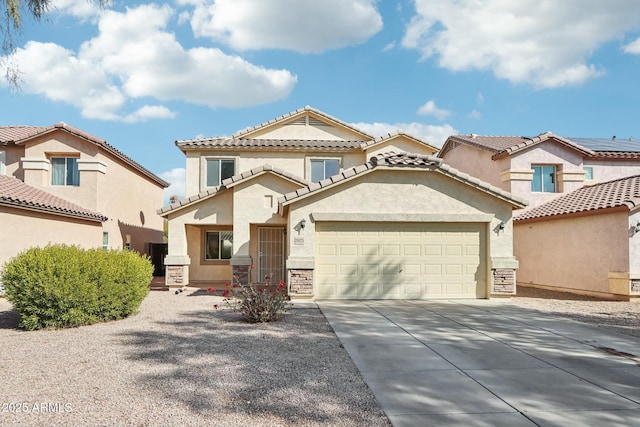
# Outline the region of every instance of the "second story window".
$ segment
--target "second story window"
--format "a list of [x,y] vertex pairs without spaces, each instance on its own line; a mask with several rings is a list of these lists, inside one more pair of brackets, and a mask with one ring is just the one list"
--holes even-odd
[[584,169],[585,176],[585,180],[593,180],[593,167],[588,167],[586,166],[582,169]]
[[0,175],[2,175],[6,174],[5,167],[6,169],[6,152],[4,151],[0,151]]
[[235,163],[233,159],[206,159],[206,187],[212,187],[219,186],[223,180],[232,177],[235,173]]
[[532,169],[534,173],[532,182],[531,187],[531,192],[556,192],[556,167],[549,165],[533,165]]
[[52,178],[51,183],[52,185],[73,186],[79,186],[80,177],[78,167],[78,157],[53,157],[51,160]]
[[311,182],[318,182],[322,180],[330,177],[339,173],[339,161],[336,159],[315,159],[310,161],[311,167]]

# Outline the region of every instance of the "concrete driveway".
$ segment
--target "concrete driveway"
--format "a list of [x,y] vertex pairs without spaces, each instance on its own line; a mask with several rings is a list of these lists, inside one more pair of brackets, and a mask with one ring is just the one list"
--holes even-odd
[[318,304],[394,426],[625,426],[640,426],[640,357],[640,339],[591,326],[494,301],[480,300],[458,301],[319,301]]

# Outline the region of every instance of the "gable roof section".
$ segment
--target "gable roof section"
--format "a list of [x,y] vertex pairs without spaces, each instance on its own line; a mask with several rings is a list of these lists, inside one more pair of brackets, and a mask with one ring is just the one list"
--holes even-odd
[[178,201],[169,205],[163,207],[156,212],[160,215],[163,216],[207,199],[216,195],[239,184],[256,178],[267,173],[271,173],[301,186],[307,186],[309,182],[295,175],[285,171],[279,168],[275,168],[268,164],[264,165],[233,176],[222,181],[221,185],[207,190],[198,194]]
[[238,132],[233,135],[234,138],[250,138],[252,134],[293,120],[296,118],[306,115],[310,113],[320,119],[320,120],[328,122],[329,124],[344,128],[359,135],[365,139],[373,139],[373,136],[367,134],[361,130],[349,124],[326,113],[311,107],[307,105],[303,108],[298,109],[263,123]]
[[580,145],[571,140],[555,135],[551,132],[547,132],[534,137],[514,136],[482,136],[473,134],[469,135],[456,135],[449,137],[440,152],[441,155],[450,145],[450,143],[463,143],[493,152],[492,159],[496,159],[511,155],[523,150],[544,142],[552,140],[579,152],[586,156],[593,156],[595,153],[591,150]]
[[19,145],[33,138],[60,130],[85,140],[100,147],[151,180],[164,188],[168,187],[171,184],[162,179],[114,147],[107,143],[107,141],[94,136],[62,122],[46,127],[38,126],[0,126],[0,144],[6,145],[11,143]]
[[433,153],[437,153],[439,150],[438,148],[424,141],[401,130],[379,137],[369,141],[361,142],[359,147],[365,150],[371,148],[375,146],[394,139],[399,137],[403,137],[416,143],[427,147],[433,151]]
[[336,140],[313,140],[291,139],[287,140],[277,139],[241,139],[233,137],[218,137],[216,138],[206,138],[190,140],[180,140],[176,141],[176,145],[184,152],[190,149],[197,149],[205,147],[209,150],[250,149],[253,151],[258,150],[307,151],[351,151],[359,148],[362,141],[356,140],[352,141]]
[[344,170],[341,173],[316,183],[311,184],[294,192],[289,193],[278,199],[280,213],[284,213],[284,207],[296,201],[349,181],[354,178],[371,172],[378,168],[409,168],[425,170],[432,170],[450,177],[458,181],[471,186],[508,202],[518,209],[526,206],[526,202],[497,187],[491,185],[449,166],[444,164],[441,158],[409,153],[397,153],[390,152],[372,157],[368,163]]
[[568,194],[526,211],[516,214],[513,220],[520,221],[538,219],[549,217],[588,212],[612,208],[625,207],[631,210],[640,206],[640,174],[624,178],[582,187]]
[[108,218],[102,214],[88,210],[68,201],[44,191],[28,185],[16,178],[2,175],[0,175],[0,205],[29,210],[82,219],[91,221],[100,222],[106,221]]

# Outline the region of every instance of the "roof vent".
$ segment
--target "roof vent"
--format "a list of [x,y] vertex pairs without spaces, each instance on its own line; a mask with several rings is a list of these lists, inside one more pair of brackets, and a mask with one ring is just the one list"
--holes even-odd
[[612,137],[612,141],[615,141],[616,140],[616,136],[614,134]]
[[475,139],[478,135],[474,133],[471,133],[470,136],[472,139]]

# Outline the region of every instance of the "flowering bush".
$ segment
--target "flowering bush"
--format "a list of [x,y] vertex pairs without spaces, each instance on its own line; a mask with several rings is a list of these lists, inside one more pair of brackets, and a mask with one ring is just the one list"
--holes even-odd
[[[243,286],[237,283],[227,283],[226,288],[222,294],[226,303],[234,310],[242,314],[246,320],[253,323],[262,322],[268,322],[280,319],[291,305],[286,290],[286,283],[281,280],[275,289],[265,288],[258,288],[254,285]],[[209,291],[214,292],[215,290],[210,288]],[[217,305],[213,305],[216,310]]]

